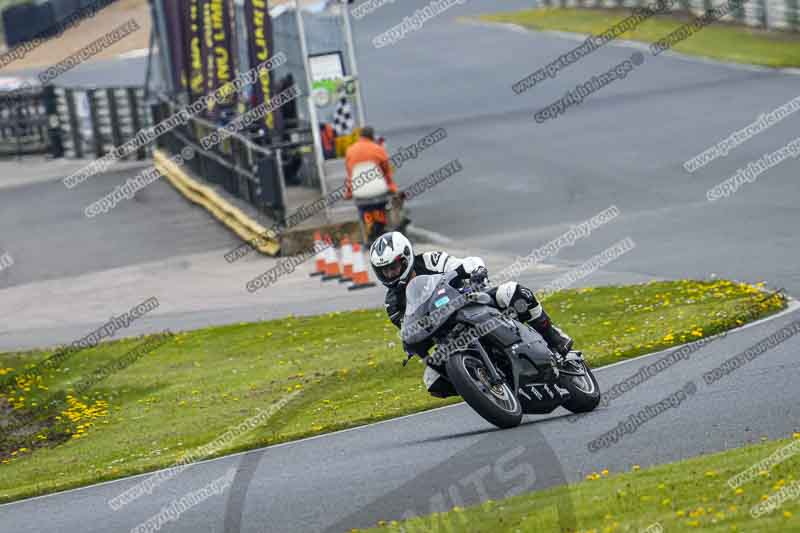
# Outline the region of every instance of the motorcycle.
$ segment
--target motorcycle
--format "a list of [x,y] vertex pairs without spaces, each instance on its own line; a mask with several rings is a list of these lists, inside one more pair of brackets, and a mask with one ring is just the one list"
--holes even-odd
[[408,359],[418,355],[436,372],[443,375],[470,407],[489,422],[500,428],[511,428],[519,425],[524,414],[548,414],[561,405],[573,413],[591,412],[601,400],[598,382],[579,351],[571,351],[564,357],[551,351],[543,337],[531,327],[494,307],[493,300],[484,288],[464,283],[454,271],[442,274],[416,276],[406,287],[406,310],[401,329],[401,336]]

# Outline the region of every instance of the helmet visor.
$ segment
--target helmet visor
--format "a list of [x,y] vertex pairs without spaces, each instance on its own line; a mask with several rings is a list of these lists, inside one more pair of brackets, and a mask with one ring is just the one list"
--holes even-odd
[[404,255],[399,256],[392,262],[387,265],[375,268],[376,274],[380,281],[386,284],[393,284],[400,280],[400,279],[407,269],[408,264],[408,260]]

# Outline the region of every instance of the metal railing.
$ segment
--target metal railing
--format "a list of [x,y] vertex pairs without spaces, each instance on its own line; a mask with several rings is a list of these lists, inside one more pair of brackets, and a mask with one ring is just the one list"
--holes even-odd
[[[274,220],[285,222],[289,203],[287,199],[287,183],[319,188],[321,182],[313,160],[313,144],[312,131],[305,122],[286,125],[291,127],[285,130],[282,136],[285,140],[268,143],[255,132],[230,133],[230,137],[209,149],[204,149],[200,140],[221,128],[224,123],[214,123],[204,118],[192,116],[187,124],[179,126],[160,137],[156,142],[157,146],[170,154],[177,155],[186,147],[194,148],[194,157],[185,164],[193,175],[222,188],[230,194],[247,202]],[[156,124],[174,114],[177,109],[171,101],[162,98],[161,102],[153,107],[153,119]],[[298,152],[303,153],[299,167],[293,160]]]

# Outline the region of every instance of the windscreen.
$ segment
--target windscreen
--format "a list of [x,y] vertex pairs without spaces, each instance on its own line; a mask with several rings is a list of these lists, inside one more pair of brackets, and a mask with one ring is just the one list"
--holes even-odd
[[406,317],[409,317],[416,313],[420,306],[429,300],[442,276],[440,275],[421,275],[414,278],[409,284],[406,289]]

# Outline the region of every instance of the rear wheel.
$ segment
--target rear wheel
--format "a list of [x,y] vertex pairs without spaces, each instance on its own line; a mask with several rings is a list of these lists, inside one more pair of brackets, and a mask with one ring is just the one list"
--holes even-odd
[[567,362],[559,377],[560,384],[570,392],[570,399],[563,404],[563,407],[574,413],[582,413],[594,410],[600,402],[600,390],[599,385],[591,370],[584,361],[578,361],[575,360]]
[[448,377],[457,391],[467,403],[471,407],[486,420],[500,428],[509,428],[518,426],[522,419],[522,409],[518,398],[507,383],[494,386],[490,384],[488,371],[481,358],[469,353],[458,353],[449,358],[446,365]]

